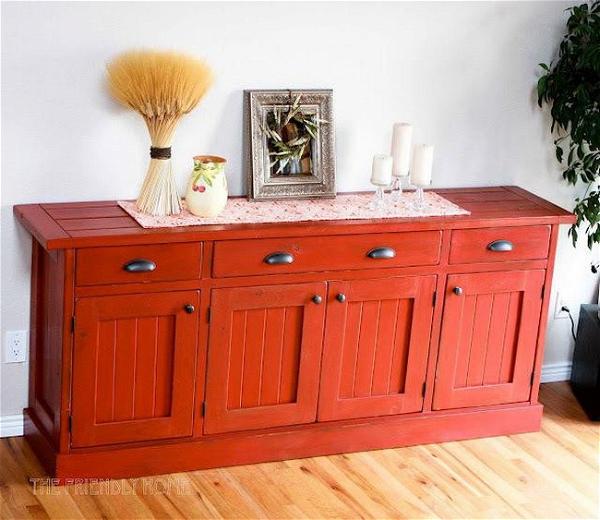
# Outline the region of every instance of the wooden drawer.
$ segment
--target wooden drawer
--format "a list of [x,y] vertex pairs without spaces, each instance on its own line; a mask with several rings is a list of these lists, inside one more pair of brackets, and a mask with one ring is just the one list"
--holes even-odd
[[[213,276],[224,277],[333,270],[432,265],[439,263],[440,255],[441,231],[414,232],[342,236],[328,236],[272,239],[232,240],[216,242],[214,249]],[[386,252],[393,252],[393,256],[387,257]]]
[[550,233],[550,226],[539,226],[505,227],[477,229],[459,230],[452,231],[452,237],[449,263],[454,264],[465,263],[507,261],[514,260],[543,259],[548,257]]
[[85,285],[183,280],[199,278],[201,273],[202,243],[186,243],[184,244],[150,245],[94,248],[85,248],[77,250],[76,271],[76,285]]

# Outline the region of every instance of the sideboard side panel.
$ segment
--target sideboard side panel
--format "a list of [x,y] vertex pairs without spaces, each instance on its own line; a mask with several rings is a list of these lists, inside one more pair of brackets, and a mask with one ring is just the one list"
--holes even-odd
[[533,379],[530,400],[533,405],[538,403],[539,388],[541,377],[541,373],[545,343],[546,332],[548,323],[548,312],[550,300],[558,239],[559,225],[555,224],[552,228],[550,236],[550,242],[548,262],[545,275],[543,296],[538,333],[537,345]]
[[66,261],[69,251],[48,252],[33,238],[32,255],[32,268],[30,340],[30,360],[29,405],[54,446],[58,448],[61,420],[61,408],[63,397],[63,379],[65,375],[63,370],[64,306],[66,274],[65,273]]

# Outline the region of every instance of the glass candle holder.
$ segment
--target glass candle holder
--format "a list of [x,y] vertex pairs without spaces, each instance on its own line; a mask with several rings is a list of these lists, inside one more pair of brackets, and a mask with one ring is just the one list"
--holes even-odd
[[376,189],[370,204],[371,209],[377,211],[382,211],[385,207],[385,196],[384,198],[385,190],[386,185],[383,185],[372,183]]
[[401,200],[403,192],[402,183],[403,185],[403,180],[409,176],[393,176],[393,179],[391,189],[391,198],[395,203]]
[[415,195],[415,199],[413,203],[414,208],[418,210],[422,210],[424,207],[424,191],[422,186],[417,186],[416,188]]

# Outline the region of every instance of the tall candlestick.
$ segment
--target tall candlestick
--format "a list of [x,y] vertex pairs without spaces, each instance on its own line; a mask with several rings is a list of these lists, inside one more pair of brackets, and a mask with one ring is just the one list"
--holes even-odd
[[411,183],[419,187],[427,186],[431,183],[434,145],[420,144],[415,147],[412,166],[410,174],[411,174]]
[[383,154],[374,155],[372,167],[371,183],[377,186],[387,186],[391,183],[393,159],[391,156]]
[[393,131],[391,151],[393,159],[393,175],[396,177],[403,177],[409,174],[410,151],[411,147],[413,128],[409,123],[395,123],[393,127]]

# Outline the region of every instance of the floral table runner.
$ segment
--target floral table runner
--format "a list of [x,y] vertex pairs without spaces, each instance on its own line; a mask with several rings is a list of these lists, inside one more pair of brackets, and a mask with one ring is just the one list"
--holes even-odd
[[217,217],[197,217],[185,209],[179,215],[169,216],[151,216],[139,212],[134,201],[121,201],[117,203],[144,228],[153,228],[206,225],[269,223],[380,218],[418,218],[436,216],[454,216],[467,215],[471,213],[433,192],[425,192],[423,205],[420,209],[415,206],[416,197],[414,192],[404,192],[398,202],[394,201],[386,193],[384,209],[374,210],[370,204],[374,195],[366,193],[339,195],[333,199],[290,200],[253,202],[242,198],[230,198],[224,211]]

